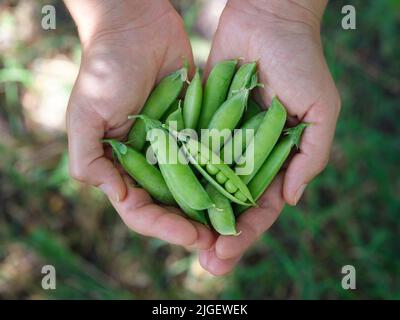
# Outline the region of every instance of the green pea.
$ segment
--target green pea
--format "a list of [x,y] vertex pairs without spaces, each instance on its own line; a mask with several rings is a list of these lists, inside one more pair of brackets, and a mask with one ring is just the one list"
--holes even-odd
[[241,178],[246,184],[253,178],[269,155],[280,136],[286,120],[287,114],[285,109],[276,96],[272,101],[272,103],[265,115],[253,139],[247,148],[245,154],[237,161],[243,165],[238,165],[238,168],[242,167],[246,164],[253,162],[253,169],[251,173],[241,176]]
[[228,99],[241,90],[249,86],[253,76],[256,72],[257,66],[256,62],[252,62],[243,65],[239,68],[234,77],[231,84],[228,94]]
[[216,179],[218,183],[222,185],[227,181],[227,177],[221,172],[218,172],[217,176],[216,174]]
[[207,184],[206,190],[211,198],[215,204],[215,207],[208,209],[208,216],[213,227],[219,234],[224,235],[237,235],[236,229],[235,216],[230,202],[228,198],[223,195],[214,187],[210,184]]
[[246,201],[246,198],[244,194],[240,191],[236,191],[234,195],[236,198],[242,201]]
[[[249,189],[255,200],[259,199],[271,183],[289,156],[293,147],[298,146],[300,142],[303,131],[308,124],[302,123],[295,127],[286,130],[286,134],[273,149],[269,156],[257,173],[248,184]],[[239,213],[243,212],[249,206],[238,206],[235,211]]]
[[217,167],[216,167],[212,164],[207,164],[206,167],[207,172],[212,175],[214,176],[217,175],[217,174],[219,171]]
[[155,199],[167,205],[173,205],[175,202],[173,197],[165,182],[161,173],[156,167],[148,163],[145,157],[140,153],[134,149],[116,140],[111,139],[103,141],[110,144],[113,149],[113,151],[124,170]]
[[225,188],[228,192],[232,194],[236,192],[238,188],[237,187],[231,180],[228,180],[225,184]]
[[[163,115],[178,97],[187,78],[187,66],[174,72],[162,79],[149,96],[141,112],[141,114],[156,120],[160,119]],[[129,133],[128,142],[132,147],[139,151],[143,148],[146,138],[146,134],[145,125],[141,119],[137,119],[133,125]]]
[[203,93],[201,77],[198,69],[196,69],[196,73],[187,89],[184,101],[183,112],[183,116],[184,120],[185,128],[196,129],[200,114],[202,105],[202,101]]
[[209,123],[215,112],[221,105],[225,101],[235,70],[237,64],[237,60],[226,60],[228,61],[223,61],[216,64],[211,71],[206,82],[204,92],[202,105],[202,109],[199,120],[198,125],[198,129],[207,128]]

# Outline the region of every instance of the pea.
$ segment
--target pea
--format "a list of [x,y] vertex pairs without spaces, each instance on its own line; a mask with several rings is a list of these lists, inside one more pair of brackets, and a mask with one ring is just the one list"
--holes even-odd
[[218,172],[216,176],[216,178],[217,182],[221,184],[222,185],[227,181],[227,177],[221,172]]
[[225,184],[225,188],[228,192],[232,194],[236,192],[238,188],[237,187],[231,180],[228,180]]
[[219,172],[218,168],[211,164],[207,164],[206,167],[207,172],[212,175],[214,176],[217,175],[218,171]]
[[244,202],[246,201],[246,198],[244,194],[240,191],[236,191],[234,195],[236,198]]

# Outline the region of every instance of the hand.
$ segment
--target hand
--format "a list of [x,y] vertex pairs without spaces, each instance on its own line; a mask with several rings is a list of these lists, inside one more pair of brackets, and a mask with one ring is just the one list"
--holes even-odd
[[154,204],[149,196],[144,190],[132,187],[128,177],[123,178],[117,169],[105,154],[101,140],[105,138],[124,139],[133,123],[128,120],[128,115],[139,113],[155,83],[167,74],[181,67],[185,56],[193,66],[191,47],[180,18],[168,1],[160,0],[155,1],[115,0],[111,1],[93,0],[81,1],[65,0],[67,5],[77,24],[83,48],[81,68],[69,102],[67,114],[67,125],[71,175],[78,180],[100,187],[108,196],[125,223],[132,229],[144,235],[156,237],[175,244],[205,249],[210,247],[215,236],[203,226],[188,220],[169,208],[163,208]]
[[260,81],[266,87],[260,90],[262,100],[267,106],[274,95],[278,95],[292,117],[299,121],[304,121],[311,124],[304,132],[300,147],[301,151],[291,161],[284,175],[279,176],[260,201],[260,208],[247,210],[238,220],[238,230],[242,232],[238,237],[220,236],[211,250],[201,252],[200,261],[203,267],[213,274],[223,274],[231,270],[249,246],[265,231],[269,228],[278,216],[285,202],[294,205],[298,202],[306,186],[327,164],[340,107],[340,99],[324,59],[319,32],[321,18],[327,1],[293,0],[267,0],[263,1],[249,0],[229,0],[223,13],[214,40],[208,63],[208,71],[217,61],[241,57],[246,62],[258,60]]

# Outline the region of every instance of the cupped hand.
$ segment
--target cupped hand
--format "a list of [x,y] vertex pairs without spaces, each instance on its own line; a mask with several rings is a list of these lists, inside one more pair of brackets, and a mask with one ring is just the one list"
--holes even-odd
[[310,124],[304,132],[300,147],[300,152],[294,156],[284,174],[279,176],[260,201],[260,208],[248,209],[238,220],[238,229],[242,233],[236,237],[220,236],[210,250],[200,252],[200,262],[205,269],[214,274],[225,274],[231,270],[249,246],[265,231],[269,228],[278,216],[285,202],[294,205],[298,202],[307,184],[324,169],[328,160],[340,107],[340,99],[324,58],[320,37],[320,22],[326,2],[314,2],[314,6],[310,5],[313,1],[285,0],[254,1],[250,0],[230,0],[221,17],[218,29],[215,36],[207,67],[208,71],[217,61],[241,57],[243,62],[258,61],[259,79],[265,86],[259,93],[265,105],[269,104],[273,96],[277,95],[286,107],[289,115],[298,121],[304,121]]
[[[207,229],[199,224],[191,222],[172,209],[156,206],[145,191],[139,188],[134,188],[128,177],[123,177],[113,163],[106,155],[101,140],[105,138],[125,139],[133,122],[128,120],[128,115],[135,114],[140,111],[153,87],[163,76],[181,67],[185,56],[193,66],[191,47],[180,17],[168,1],[150,1],[146,2],[128,1],[97,1],[91,0],[79,7],[73,7],[77,3],[69,0],[66,3],[77,22],[83,49],[81,68],[70,99],[67,112],[67,124],[70,165],[70,173],[76,179],[99,187],[106,193],[123,220],[130,228],[141,234],[156,237],[174,244],[204,249],[210,248],[215,236]],[[84,17],[95,12],[94,16]]]

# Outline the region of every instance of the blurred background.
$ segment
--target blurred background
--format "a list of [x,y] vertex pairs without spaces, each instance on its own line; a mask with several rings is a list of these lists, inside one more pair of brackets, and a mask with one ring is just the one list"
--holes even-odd
[[[399,177],[400,153],[400,61],[399,56],[400,4],[398,0],[364,1],[330,1],[323,22],[323,41],[328,62],[342,97],[343,107],[329,166],[309,187],[301,203],[296,208],[286,207],[277,222],[247,253],[233,273],[224,277],[213,277],[201,269],[195,255],[157,240],[141,237],[127,229],[106,199],[99,191],[72,181],[68,175],[64,115],[70,91],[79,68],[80,48],[75,27],[61,1],[1,0],[0,5],[0,298],[45,299],[49,298],[86,299],[196,298],[255,299],[333,299],[400,298],[400,181]],[[214,0],[181,1],[173,1],[182,16],[191,38],[198,65],[204,64],[224,1]],[[53,4],[57,10],[57,30],[45,31],[41,28],[41,9],[43,4]],[[345,31],[341,27],[341,7],[351,3],[357,8],[357,29]],[[54,265],[57,271],[57,289],[45,291],[41,286],[41,267],[46,264]],[[355,265],[357,273],[357,289],[345,291],[341,288],[342,265]]]

